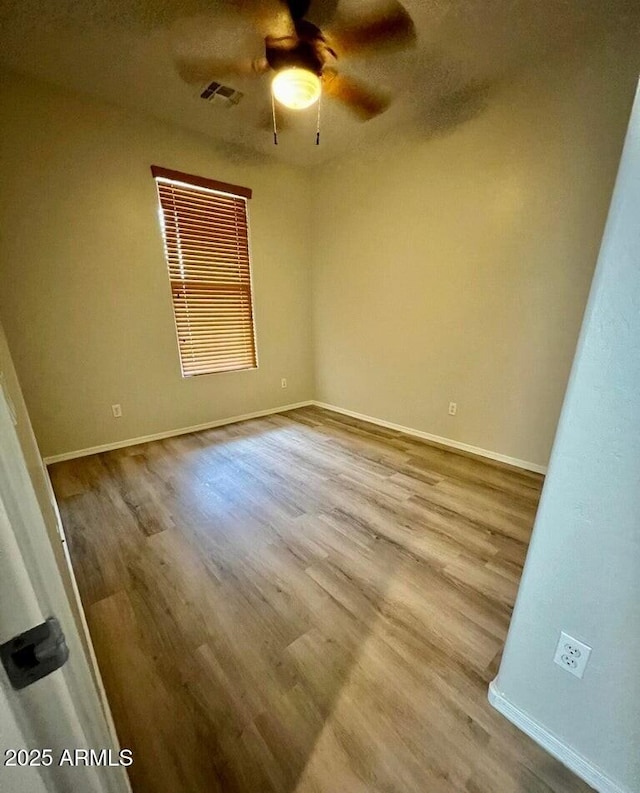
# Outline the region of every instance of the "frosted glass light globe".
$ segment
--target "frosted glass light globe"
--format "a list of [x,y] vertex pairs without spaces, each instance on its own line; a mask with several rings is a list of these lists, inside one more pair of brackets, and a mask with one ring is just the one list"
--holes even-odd
[[285,69],[276,74],[272,82],[272,89],[274,97],[284,106],[295,110],[308,108],[319,99],[321,92],[321,83],[319,77],[307,69],[294,67]]

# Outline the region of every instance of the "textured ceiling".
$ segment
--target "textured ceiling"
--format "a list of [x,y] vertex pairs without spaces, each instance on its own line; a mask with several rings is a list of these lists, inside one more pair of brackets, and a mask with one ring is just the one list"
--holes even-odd
[[[176,52],[263,55],[262,38],[232,7],[232,0],[77,0],[0,0],[1,61],[8,67],[108,101],[165,119],[223,141],[237,153],[246,152],[247,157],[273,156],[297,164],[312,165],[346,151],[366,145],[402,127],[418,128],[427,135],[445,134],[484,109],[500,86],[526,69],[551,58],[576,57],[594,47],[616,49],[618,38],[634,36],[640,46],[640,2],[631,0],[403,0],[415,23],[419,38],[411,50],[339,62],[340,69],[394,94],[393,106],[383,115],[364,124],[328,99],[322,106],[322,146],[314,146],[315,110],[290,115],[277,148],[265,123],[269,112],[269,77],[221,79],[246,95],[237,107],[200,100],[197,88],[182,83],[172,62]],[[378,6],[382,0],[340,0],[339,17],[348,19]],[[309,17],[321,22],[331,0],[314,0]]]

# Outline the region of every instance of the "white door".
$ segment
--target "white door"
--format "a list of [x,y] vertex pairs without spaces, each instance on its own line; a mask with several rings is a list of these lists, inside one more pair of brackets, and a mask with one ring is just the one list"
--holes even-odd
[[[69,659],[62,668],[23,689],[13,690],[4,668],[0,663],[0,789],[5,793],[39,793],[44,790],[65,793],[127,793],[130,788],[124,767],[99,765],[110,760],[117,763],[119,749],[105,717],[98,691],[54,556],[47,532],[15,430],[12,413],[0,387],[0,644],[54,616],[60,621],[69,650]],[[96,751],[96,756],[76,755],[75,749]],[[31,749],[29,756],[11,750]]]

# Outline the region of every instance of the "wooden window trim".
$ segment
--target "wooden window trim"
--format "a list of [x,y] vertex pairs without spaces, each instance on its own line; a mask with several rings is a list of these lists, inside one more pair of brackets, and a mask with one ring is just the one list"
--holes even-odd
[[252,190],[249,188],[173,170],[151,165],[151,171],[154,178],[162,178],[176,182],[181,182],[191,186],[200,187],[248,199],[252,199]]

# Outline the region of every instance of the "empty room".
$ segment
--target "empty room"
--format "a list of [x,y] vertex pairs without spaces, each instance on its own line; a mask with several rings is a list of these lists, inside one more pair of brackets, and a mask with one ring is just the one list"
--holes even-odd
[[53,3],[0,1],[0,756],[0,788],[7,793],[569,793],[640,793],[640,499],[640,99],[640,6],[631,0],[402,0],[63,0]]

